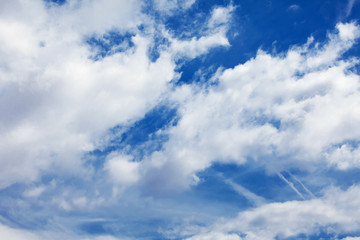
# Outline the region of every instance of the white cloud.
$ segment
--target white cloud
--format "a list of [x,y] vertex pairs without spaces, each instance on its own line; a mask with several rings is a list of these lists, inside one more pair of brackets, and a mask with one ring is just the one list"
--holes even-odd
[[[168,88],[169,82],[178,76],[174,59],[179,57],[175,44],[162,52],[159,58],[153,63],[148,56],[148,49],[153,43],[153,21],[141,12],[143,1],[113,1],[109,0],[97,1],[67,1],[64,5],[47,8],[44,1],[38,0],[30,2],[22,1],[3,1],[0,19],[0,80],[0,111],[7,114],[0,114],[0,129],[2,133],[0,137],[0,171],[1,189],[15,182],[33,181],[38,179],[40,171],[58,174],[77,174],[83,176],[92,172],[83,167],[82,157],[85,152],[93,150],[98,144],[108,129],[117,125],[129,126],[157,104]],[[88,58],[93,54],[84,41],[88,36],[103,34],[110,30],[122,33],[130,32],[134,35],[131,40],[135,46],[130,50],[116,53],[95,62]],[[187,49],[194,51],[187,57],[195,57],[208,51],[209,48],[228,43],[223,33],[215,33],[211,36],[199,37],[199,41],[184,43]],[[136,28],[142,23],[147,30],[141,31]],[[191,1],[181,2],[189,7]],[[173,42],[180,42],[173,36]]]
[[154,0],[154,7],[156,10],[166,14],[173,14],[177,12],[185,10],[191,7],[197,1],[195,0]]
[[296,11],[300,9],[300,6],[296,4],[293,4],[289,6],[288,9],[288,10],[292,11]]
[[258,206],[262,205],[266,203],[266,201],[263,197],[259,196],[242,186],[228,179],[226,179],[223,181],[232,187],[234,191],[243,196],[247,199],[255,205],[253,206]]
[[232,13],[234,6],[230,5],[226,7],[218,7],[213,9],[209,18],[207,21],[207,28],[203,30],[203,36],[199,37],[197,36],[193,37],[189,40],[185,40],[173,38],[170,34],[166,33],[171,43],[170,50],[175,57],[178,58],[186,57],[190,58],[194,58],[207,53],[211,48],[221,46],[225,47],[229,47],[230,45],[226,35],[229,25],[231,21]]
[[198,234],[188,239],[209,239],[204,236],[211,236],[221,234],[225,236],[231,233],[238,233],[248,240],[257,239],[283,239],[289,237],[294,237],[300,234],[312,235],[318,233],[321,229],[326,231],[330,234],[334,232],[337,233],[350,233],[359,229],[360,225],[359,211],[358,211],[360,203],[359,199],[360,191],[359,186],[353,186],[345,191],[335,188],[329,188],[322,198],[304,201],[289,201],[282,203],[270,203],[254,209],[242,212],[234,219],[221,220],[212,226],[204,229]]
[[[336,33],[330,33],[327,44],[316,44],[311,37],[306,45],[291,48],[285,53],[270,55],[261,51],[252,59],[231,69],[220,69],[213,78],[211,86],[182,85],[169,94],[169,82],[178,76],[176,62],[178,58],[194,58],[207,53],[211,47],[231,46],[226,36],[233,6],[215,8],[206,23],[202,35],[186,40],[175,38],[166,29],[162,32],[171,44],[163,47],[159,58],[153,63],[148,56],[148,48],[153,45],[154,21],[141,13],[142,1],[68,1],[63,5],[46,8],[43,1],[24,1],[1,1],[0,6],[0,111],[7,114],[0,114],[0,189],[17,182],[32,182],[44,173],[83,176],[93,174],[83,163],[83,154],[103,145],[101,140],[108,129],[116,125],[129,126],[170,94],[171,103],[178,107],[179,123],[165,131],[170,137],[161,149],[144,158],[142,162],[135,162],[130,154],[114,153],[107,156],[103,170],[109,174],[116,195],[117,188],[141,185],[151,194],[181,191],[199,182],[198,172],[207,168],[215,162],[243,164],[250,159],[265,167],[271,174],[299,166],[304,170],[316,168],[318,164],[345,170],[359,166],[359,148],[348,143],[360,141],[360,78],[349,69],[359,62],[354,58],[342,59],[341,55],[351,47],[360,35],[359,26],[354,23],[338,24]],[[337,224],[340,231],[351,231],[359,228],[359,187],[355,186],[345,191],[330,188],[321,199],[266,204],[263,198],[230,181],[229,186],[256,204],[258,208],[240,213],[239,217],[214,226],[214,232],[207,229],[191,239],[242,239],[236,232],[241,231],[247,234],[247,239],[265,239],[270,236],[294,236],[302,232],[309,233],[315,231],[317,225]],[[101,36],[109,30],[132,33],[133,48],[110,55],[95,62],[88,57],[93,54],[83,40],[94,34]],[[94,199],[83,193],[70,189],[51,197],[51,204],[67,211],[90,208],[102,203],[105,199],[98,196]],[[38,237],[28,232],[0,225],[0,235],[13,239],[53,239],[41,233]],[[40,198],[48,188],[41,185],[23,192],[23,197]],[[190,8],[195,1],[169,1],[169,10]],[[136,28],[145,23],[145,32]],[[110,235],[96,238],[113,239]]]
[[11,228],[0,223],[0,235],[3,239],[10,240],[53,240],[70,239],[93,240],[130,240],[130,238],[124,237],[120,237],[120,238],[109,235],[89,236],[84,235],[86,234],[75,234],[63,229],[59,229],[51,231],[33,231],[31,232],[23,229]]
[[341,40],[346,41],[352,41],[360,37],[360,30],[355,24],[351,23],[346,23],[344,24],[337,24],[337,26],[336,26],[339,32],[339,37],[340,35]]
[[326,156],[330,163],[334,165],[338,168],[343,170],[347,170],[353,168],[359,168],[360,166],[360,148],[354,148],[346,144],[344,144],[339,147],[334,149],[328,153],[326,153]]
[[36,240],[40,239],[40,238],[33,234],[29,232],[22,230],[14,229],[1,224],[0,225],[0,235],[3,239],[12,240],[25,240],[23,239],[30,240]]
[[26,190],[23,194],[26,198],[27,197],[36,198],[40,196],[46,189],[46,188],[47,187],[42,185],[31,189]]
[[187,239],[192,240],[220,240],[218,239],[225,240],[241,240],[242,238],[235,234],[225,234],[217,232],[211,232],[213,233],[203,234],[189,238]]
[[83,208],[88,204],[88,201],[86,197],[83,196],[78,198],[73,199],[73,203],[76,207]]
[[67,28],[69,27],[78,33],[86,35],[86,34],[101,33],[114,29],[122,31],[134,31],[138,25],[143,23],[145,16],[140,12],[144,2],[140,0],[128,1],[122,0],[118,1],[110,0],[104,0],[96,1],[92,0],[80,1],[68,1],[60,7],[55,7],[51,9],[51,13],[57,17],[56,20],[60,28]]
[[178,58],[186,57],[193,58],[206,53],[209,49],[210,48],[218,46],[230,46],[229,42],[225,35],[226,31],[222,31],[203,37],[197,38],[195,37],[190,40],[180,40],[174,39],[172,42],[171,49]]
[[232,13],[235,7],[231,5],[230,5],[226,7],[220,7],[214,8],[211,14],[210,18],[208,22],[208,26],[209,28],[213,28],[220,25],[225,24],[229,24],[229,23],[231,20]]
[[128,238],[116,238],[112,236],[98,236],[100,237],[85,238],[82,240],[131,240]]
[[341,159],[341,165],[336,163],[336,156],[327,157],[334,146],[349,140],[360,141],[360,107],[359,76],[348,70],[359,61],[353,58],[341,59],[341,55],[352,46],[358,37],[359,25],[351,24],[337,24],[338,33],[329,34],[329,41],[322,45],[313,43],[311,38],[306,45],[290,48],[288,52],[273,56],[261,51],[253,59],[217,74],[219,83],[205,89],[192,85],[176,89],[172,97],[179,107],[178,112],[180,119],[177,125],[168,129],[169,139],[161,151],[156,152],[142,163],[145,184],[160,185],[164,191],[186,188],[195,183],[196,172],[203,170],[215,162],[244,164],[248,159],[261,163],[271,173],[277,173],[290,168],[299,167],[304,170],[315,169],[319,162],[329,166],[343,166],[357,167],[356,150],[346,158]]
[[134,162],[131,156],[127,155],[123,155],[119,154],[114,156],[112,155],[111,154],[105,165],[104,169],[108,171],[109,171],[110,175],[114,181],[115,182],[119,184],[124,184],[124,185],[136,183],[139,179],[139,162]]

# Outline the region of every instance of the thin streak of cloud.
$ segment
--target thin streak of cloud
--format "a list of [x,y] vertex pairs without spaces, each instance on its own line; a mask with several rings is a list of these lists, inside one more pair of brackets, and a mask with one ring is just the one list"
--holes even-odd
[[294,5],[290,5],[287,10],[290,11],[298,11],[300,8],[300,6],[296,4],[292,4]]
[[251,202],[257,207],[262,205],[266,203],[266,201],[263,197],[259,196],[254,193],[250,191],[244,187],[236,183],[229,179],[224,179],[224,182],[230,186],[239,194],[243,196]]
[[356,0],[349,0],[346,7],[346,17],[349,17],[352,11],[354,4],[358,1]]
[[298,189],[295,187],[293,183],[288,180],[279,172],[280,173],[277,173],[280,178],[292,188],[290,189],[293,189],[296,194],[304,200],[305,200],[305,198],[302,193],[300,193]]
[[290,173],[288,172],[289,175],[302,186],[302,187],[311,197],[312,198],[316,198],[314,194],[299,180],[301,179],[299,179]]

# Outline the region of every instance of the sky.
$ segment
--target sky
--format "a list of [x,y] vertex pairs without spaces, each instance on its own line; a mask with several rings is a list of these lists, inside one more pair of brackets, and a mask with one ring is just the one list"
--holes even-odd
[[0,0],[0,238],[10,240],[183,240],[276,240],[315,239],[360,240],[360,0],[83,0]]

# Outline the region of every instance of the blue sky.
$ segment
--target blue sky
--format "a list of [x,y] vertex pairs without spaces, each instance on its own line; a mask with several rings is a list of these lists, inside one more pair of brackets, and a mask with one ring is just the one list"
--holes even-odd
[[0,4],[0,237],[11,240],[26,239],[136,240],[159,239],[214,240],[310,239],[334,239],[353,240],[360,239],[360,26],[360,0],[316,1],[244,0],[240,1],[194,0],[34,0],[30,1],[4,0]]

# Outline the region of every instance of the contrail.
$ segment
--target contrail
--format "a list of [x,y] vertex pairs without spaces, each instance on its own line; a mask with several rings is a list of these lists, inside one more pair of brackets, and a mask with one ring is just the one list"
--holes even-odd
[[316,198],[314,194],[303,184],[300,180],[289,172],[288,173],[289,175],[300,184],[303,188],[311,197],[312,198]]
[[353,7],[356,1],[357,0],[349,0],[346,7],[346,17],[348,17],[351,13]]
[[293,183],[289,181],[279,172],[277,173],[279,177],[289,185],[297,194],[299,196],[304,200],[305,200],[305,198],[298,190],[294,185]]
[[229,179],[224,179],[224,182],[229,185],[239,194],[243,196],[250,201],[254,203],[255,206],[259,206],[265,204],[266,202],[266,201],[263,197],[259,196],[252,192],[240,185],[236,183]]

